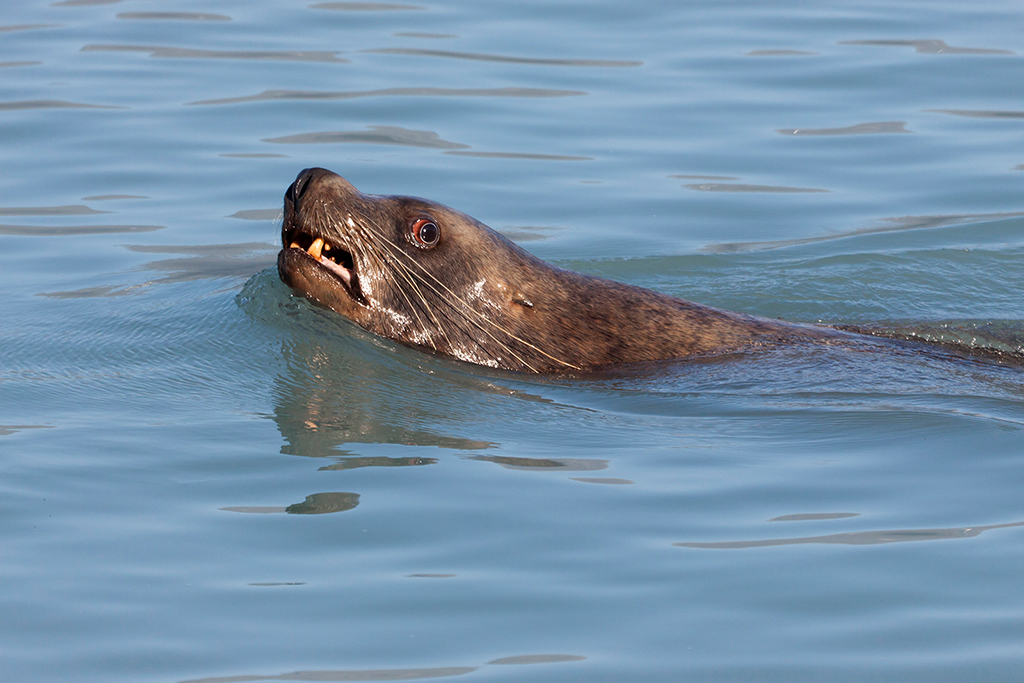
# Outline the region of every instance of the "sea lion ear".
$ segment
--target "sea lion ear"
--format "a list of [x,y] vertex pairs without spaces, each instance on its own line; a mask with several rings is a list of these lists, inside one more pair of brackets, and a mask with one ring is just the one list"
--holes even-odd
[[410,222],[409,233],[410,241],[416,246],[422,249],[430,249],[434,247],[439,243],[441,236],[441,230],[435,221],[428,217],[419,217]]
[[526,308],[532,309],[534,306],[533,302],[526,296],[521,292],[516,292],[512,298],[512,302]]

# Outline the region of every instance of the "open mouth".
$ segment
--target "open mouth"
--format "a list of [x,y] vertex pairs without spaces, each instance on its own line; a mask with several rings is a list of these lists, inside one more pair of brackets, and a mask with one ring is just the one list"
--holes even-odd
[[360,291],[358,276],[356,272],[354,259],[351,252],[337,245],[332,244],[321,237],[315,237],[311,234],[305,233],[290,234],[287,248],[300,250],[340,280],[346,290],[354,300],[364,305],[368,304]]

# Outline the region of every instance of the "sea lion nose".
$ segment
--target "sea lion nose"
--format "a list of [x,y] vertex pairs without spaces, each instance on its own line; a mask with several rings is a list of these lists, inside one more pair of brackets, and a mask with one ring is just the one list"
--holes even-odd
[[286,193],[286,199],[294,203],[299,202],[315,180],[327,176],[335,176],[334,173],[326,169],[315,167],[302,170],[288,189]]
[[307,188],[312,177],[311,169],[305,169],[299,173],[296,179],[289,187],[286,193],[286,199],[294,203],[299,201]]

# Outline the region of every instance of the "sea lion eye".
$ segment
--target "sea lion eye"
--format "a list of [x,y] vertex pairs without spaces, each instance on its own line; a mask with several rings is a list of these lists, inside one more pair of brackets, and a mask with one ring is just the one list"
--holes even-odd
[[415,246],[427,249],[434,247],[439,242],[440,234],[440,229],[432,220],[422,218],[415,221],[411,227],[411,232]]

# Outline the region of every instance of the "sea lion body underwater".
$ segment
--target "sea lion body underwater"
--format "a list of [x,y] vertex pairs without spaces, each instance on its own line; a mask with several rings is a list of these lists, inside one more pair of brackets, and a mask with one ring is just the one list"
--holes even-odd
[[830,340],[848,335],[830,328],[794,324],[720,310],[626,284],[561,269],[542,261],[471,217],[437,203],[413,197],[364,195],[341,177],[321,167],[303,170],[284,195],[283,248],[277,259],[281,279],[298,292],[377,335],[440,355],[495,368],[536,373],[576,372],[629,363],[708,356],[802,340]]

